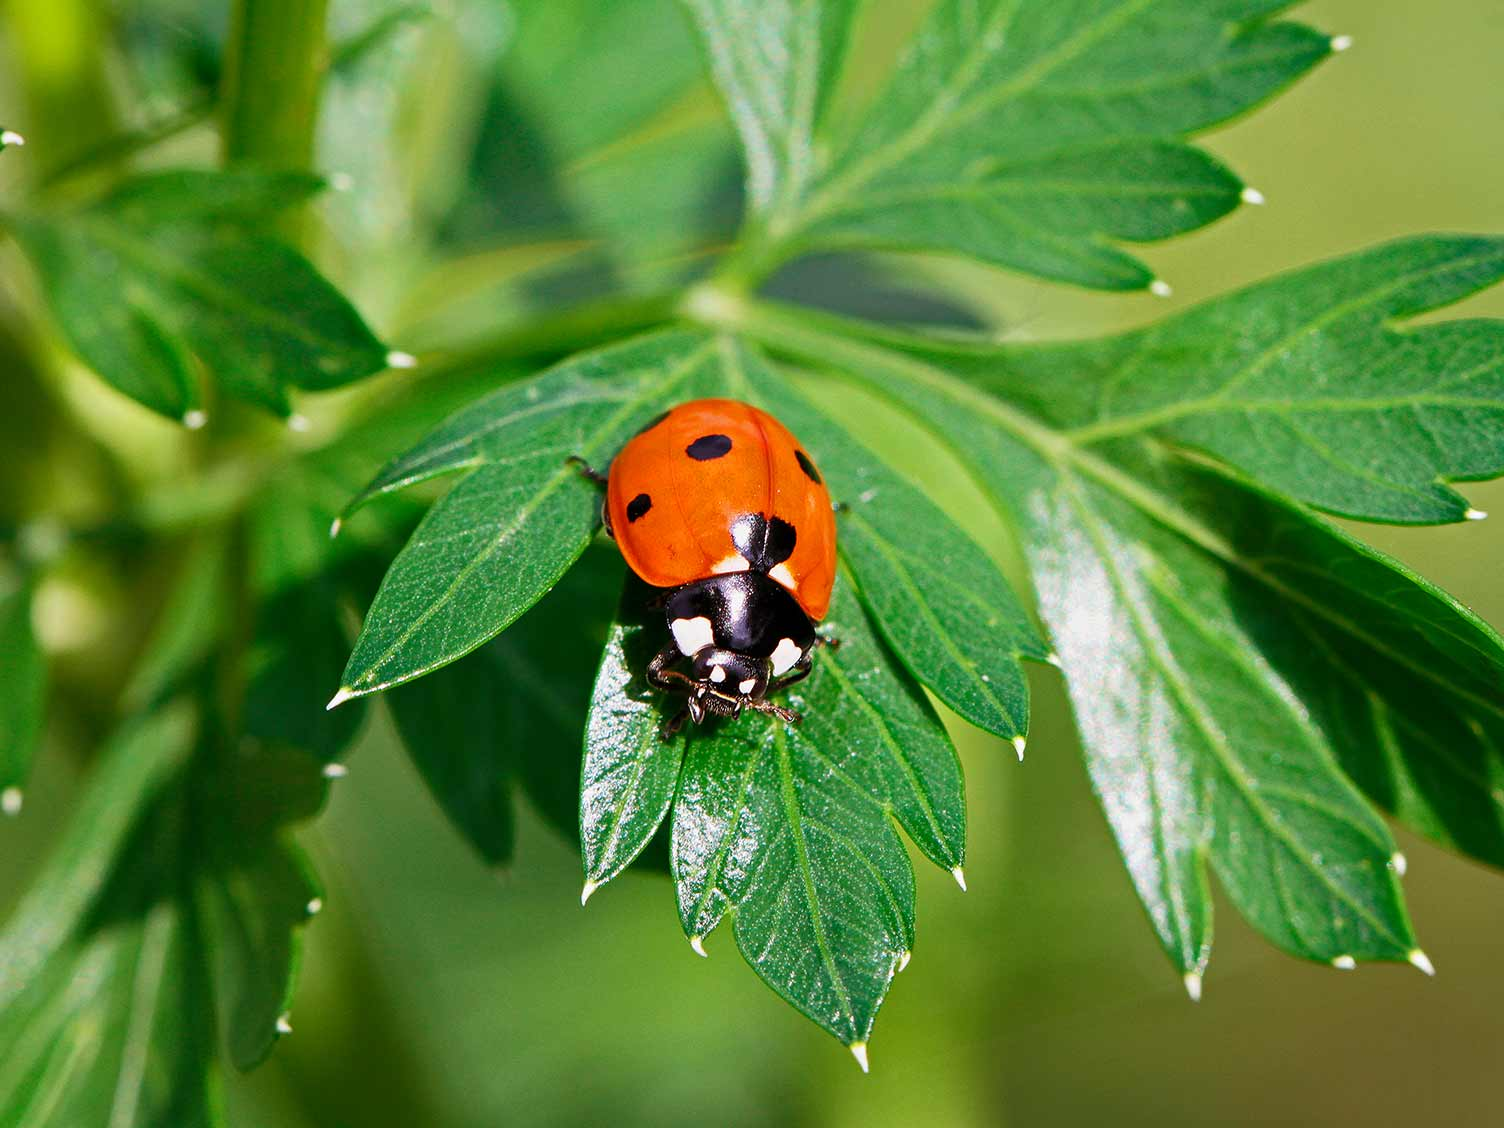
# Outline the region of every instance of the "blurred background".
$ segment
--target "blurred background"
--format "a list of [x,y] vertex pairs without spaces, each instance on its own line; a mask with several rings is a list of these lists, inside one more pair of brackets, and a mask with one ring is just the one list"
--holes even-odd
[[[259,1072],[226,1079],[232,1125],[759,1124],[1496,1124],[1496,1070],[1504,1056],[1504,880],[1399,831],[1415,927],[1439,974],[1429,981],[1407,965],[1340,972],[1280,956],[1221,903],[1204,1000],[1193,1006],[1147,926],[1089,791],[1058,679],[1038,670],[1028,759],[957,724],[970,798],[969,893],[919,857],[919,940],[876,1025],[870,1073],[757,981],[722,929],[698,960],[683,939],[665,878],[629,872],[580,909],[577,850],[528,812],[510,872],[491,873],[444,819],[377,714],[323,816],[301,832],[327,887],[325,911],[310,928],[291,1036]],[[344,46],[325,93],[317,163],[341,187],[318,209],[314,255],[397,348],[481,352],[499,330],[597,292],[651,287],[694,267],[698,250],[735,226],[738,169],[685,27],[671,5],[463,2],[433,7],[331,0],[331,40]],[[1205,231],[1144,252],[1174,298],[1092,296],[938,259],[808,263],[776,282],[783,292],[847,309],[984,326],[1013,338],[1095,334],[1132,325],[1265,275],[1412,231],[1504,231],[1504,6],[1496,0],[1434,0],[1428,5],[1322,0],[1293,14],[1355,44],[1268,107],[1211,135],[1205,143],[1267,197]],[[225,12],[199,0],[0,0],[0,124],[28,134],[29,147],[0,159],[0,200],[81,194],[111,159],[97,148],[126,129],[165,137],[149,163],[209,163],[216,151],[206,112]],[[0,495],[7,521],[75,512],[97,503],[100,451],[140,479],[172,471],[177,431],[125,402],[40,336],[29,272],[10,249],[0,249]],[[88,699],[133,613],[127,589],[99,562],[81,558],[50,580],[38,613],[68,711],[52,722],[23,818],[0,824],[0,915],[8,909],[66,815],[87,765]],[[1504,625],[1504,486],[1480,483],[1463,491],[1496,520],[1437,529],[1362,528],[1361,534]],[[870,91],[923,5],[874,2],[846,93]],[[982,522],[966,484],[905,432],[904,448],[940,498],[1008,559],[1005,530]],[[1504,293],[1441,313],[1504,316]],[[893,420],[871,407],[873,435],[897,440]],[[947,302],[915,297],[919,284],[946,287]],[[310,404],[316,442],[333,416]]]

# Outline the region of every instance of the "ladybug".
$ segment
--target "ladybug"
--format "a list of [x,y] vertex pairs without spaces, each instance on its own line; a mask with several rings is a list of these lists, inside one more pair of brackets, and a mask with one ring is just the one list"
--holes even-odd
[[[650,662],[645,675],[653,688],[687,696],[685,707],[664,726],[665,739],[678,730],[686,716],[698,724],[708,715],[738,716],[744,708],[797,724],[801,715],[765,699],[810,674],[814,647],[835,643],[816,634],[815,626],[827,613],[836,571],[836,530],[833,506],[819,470],[795,437],[776,418],[753,406],[730,399],[701,399],[676,406],[645,425],[621,450],[602,476],[576,457],[585,475],[606,487],[602,518],[634,573],[663,592],[653,603],[664,608],[671,640]],[[693,672],[673,668],[687,662]]]

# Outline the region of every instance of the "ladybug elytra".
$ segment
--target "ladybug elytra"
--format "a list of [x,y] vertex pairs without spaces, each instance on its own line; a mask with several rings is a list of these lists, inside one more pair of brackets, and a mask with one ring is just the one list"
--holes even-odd
[[[834,511],[820,472],[793,435],[771,415],[751,405],[728,399],[702,399],[679,405],[649,423],[621,449],[604,477],[585,466],[584,473],[607,486],[602,518],[632,570],[648,584],[660,589],[671,639],[649,664],[645,675],[654,688],[687,696],[685,707],[665,725],[664,737],[674,734],[687,716],[699,724],[707,715],[736,716],[745,708],[797,723],[800,715],[766,698],[809,675],[814,647],[825,642],[814,629],[828,609],[836,568]],[[693,672],[673,668],[687,660]]]

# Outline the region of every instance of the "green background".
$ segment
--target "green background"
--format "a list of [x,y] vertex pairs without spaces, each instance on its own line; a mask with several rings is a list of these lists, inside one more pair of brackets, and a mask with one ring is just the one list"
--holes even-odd
[[[1036,715],[1024,764],[1003,744],[957,726],[970,799],[969,893],[919,859],[919,935],[911,965],[896,982],[871,1044],[872,1075],[863,1076],[842,1048],[764,989],[719,932],[700,961],[682,939],[666,879],[628,874],[579,907],[579,855],[529,812],[510,873],[489,873],[444,820],[378,716],[319,822],[302,833],[327,886],[325,911],[311,927],[290,1037],[260,1072],[227,1081],[232,1123],[261,1125],[726,1124],[1039,1124],[1496,1123],[1498,1063],[1504,1056],[1504,881],[1399,831],[1415,928],[1439,972],[1433,981],[1402,965],[1335,972],[1278,955],[1219,903],[1216,948],[1200,1004],[1191,1004],[1146,924],[1085,781],[1062,692],[1052,672],[1031,669]],[[1495,0],[1439,0],[1428,5],[1332,0],[1299,6],[1296,16],[1356,43],[1264,110],[1209,137],[1208,146],[1266,195],[1268,203],[1143,255],[1176,289],[1173,299],[1087,295],[936,259],[919,264],[924,274],[961,286],[1011,336],[1080,335],[1130,325],[1271,273],[1417,231],[1504,231],[1504,82],[1504,7]],[[1496,520],[1435,529],[1362,528],[1360,534],[1450,590],[1495,624],[1504,624],[1504,485],[1480,484],[1463,491]],[[0,825],[0,911],[8,906],[70,804],[79,779],[66,717],[53,724],[23,819]],[[87,639],[90,616],[112,616],[109,576],[89,576],[43,606],[54,642]],[[968,511],[968,492],[917,448],[913,457],[952,508]],[[1504,315],[1504,294],[1493,293],[1441,314]],[[0,490],[67,490],[4,467]],[[47,5],[0,2],[0,37],[15,50],[5,25]],[[25,289],[24,273],[7,252],[0,290]],[[89,377],[66,376],[70,403],[90,397]],[[88,4],[58,3],[56,13],[88,19]],[[159,424],[146,421],[137,442],[147,449]],[[1007,553],[1000,530],[983,525],[994,549]]]

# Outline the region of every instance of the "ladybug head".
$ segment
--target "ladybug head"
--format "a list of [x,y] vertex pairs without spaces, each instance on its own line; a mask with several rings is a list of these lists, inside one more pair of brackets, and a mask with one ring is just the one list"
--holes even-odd
[[738,714],[745,701],[762,699],[767,689],[771,667],[769,659],[755,657],[735,651],[708,646],[697,652],[693,658],[695,689],[690,699],[690,712],[697,724],[705,713],[724,716]]

